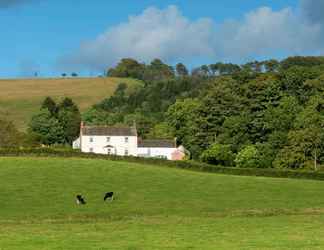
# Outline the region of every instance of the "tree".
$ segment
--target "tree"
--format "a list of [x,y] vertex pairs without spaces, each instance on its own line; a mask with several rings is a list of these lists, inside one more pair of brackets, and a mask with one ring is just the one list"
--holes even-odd
[[107,73],[108,76],[115,77],[123,77],[128,78],[128,77],[142,80],[143,78],[143,74],[145,69],[145,65],[140,63],[135,60],[131,58],[123,58],[118,64],[115,68],[110,68]]
[[199,130],[200,134],[204,137],[204,149],[215,142],[215,138],[217,138],[221,133],[223,124],[227,117],[232,116],[239,115],[243,111],[244,105],[243,100],[238,91],[239,87],[237,82],[230,77],[221,77],[214,81],[213,83],[206,93],[203,92],[201,95],[201,106],[199,114],[199,121],[201,121],[201,125],[199,125]]
[[58,107],[59,111],[61,109],[72,109],[77,110],[78,108],[71,98],[65,97],[67,98],[65,98],[59,103]]
[[211,164],[219,165],[224,166],[233,166],[233,164],[235,157],[234,153],[231,150],[231,145],[213,144],[213,145],[202,153],[201,158],[202,161]]
[[279,70],[280,64],[277,60],[273,59],[269,60],[267,60],[263,62],[263,64],[265,68],[266,72],[277,72]]
[[202,65],[201,68],[202,73],[203,71],[203,75],[208,76],[210,75],[210,71],[208,66],[206,65]]
[[253,62],[249,62],[243,65],[242,67],[247,70],[253,72],[257,73],[261,73],[262,71],[262,67],[263,63],[258,61],[251,61]]
[[270,106],[265,112],[264,119],[266,128],[272,131],[284,131],[288,132],[290,128],[291,128],[296,117],[301,110],[301,107],[296,97],[290,96],[284,96],[280,101],[278,106]]
[[148,135],[148,137],[153,138],[160,138],[162,139],[173,138],[173,134],[174,134],[173,128],[171,128],[166,122],[162,122],[153,126],[153,127],[150,131]]
[[72,75],[70,76],[74,77],[78,77],[78,74],[74,72],[70,74]]
[[200,77],[198,78],[206,77],[206,76],[202,70],[201,67],[197,67],[193,69],[192,68],[191,75],[193,77]]
[[178,63],[176,66],[176,71],[178,76],[183,77],[188,76],[189,73],[185,65],[181,63]]
[[59,111],[58,118],[61,126],[62,126],[64,133],[64,142],[71,145],[74,140],[79,137],[80,129],[81,117],[79,112],[74,112],[71,110],[66,109],[62,109]]
[[296,118],[293,129],[289,132],[286,146],[282,149],[275,162],[275,167],[296,168],[309,168],[311,167],[317,170],[317,165],[318,161],[324,154],[324,103],[322,94],[312,97],[304,109]]
[[147,84],[149,84],[154,81],[158,81],[171,79],[175,77],[174,69],[170,66],[166,64],[165,64],[159,59],[155,59],[149,64],[151,65],[146,66],[145,69],[143,79],[146,83]]
[[185,146],[192,154],[193,158],[197,159],[202,151],[204,146],[205,140],[204,136],[200,132],[200,123],[204,123],[204,119],[200,119],[200,102],[196,99],[191,99],[190,98],[183,100],[179,100],[173,105],[171,105],[166,113],[166,121],[169,127],[173,128],[174,132],[174,137],[177,137],[179,143]]
[[76,104],[69,98],[64,98],[60,104],[59,105],[58,119],[62,128],[63,128],[64,134],[64,142],[68,144],[72,144],[72,143],[79,135],[80,131],[81,115],[79,110]]
[[102,109],[93,107],[91,108],[82,114],[82,120],[87,123],[85,124],[94,125],[106,125],[110,126],[121,122],[123,118],[123,116],[117,113],[117,114],[110,112],[108,112]]
[[290,68],[291,67],[299,66],[304,67],[310,67],[322,65],[324,64],[324,57],[319,57],[309,56],[305,57],[301,56],[297,56],[293,57],[289,57],[280,62],[282,70],[286,70]]
[[264,127],[268,132],[266,136],[266,140],[260,146],[260,153],[262,156],[263,166],[271,166],[276,157],[277,153],[286,145],[288,139],[288,135],[289,131],[293,126],[296,118],[302,109],[296,97],[290,96],[283,96],[278,105],[272,105],[267,108],[264,113]]
[[293,66],[284,71],[282,71],[280,75],[281,79],[280,78],[283,90],[289,94],[292,95],[296,96],[301,103],[305,103],[308,100],[309,94],[305,89],[305,84],[307,80],[311,80],[315,79],[320,76],[321,72],[318,70],[313,68],[297,66]]
[[73,102],[71,98],[64,98],[58,105],[48,96],[44,101],[42,105],[41,111],[37,114],[33,116],[29,125],[29,132],[30,138],[35,139],[41,143],[47,145],[58,144],[62,144],[66,143],[71,144],[79,135],[81,119],[81,115],[77,105]]
[[260,167],[260,158],[258,150],[254,145],[249,145],[242,149],[237,155],[235,159],[235,163],[237,167],[242,168],[256,168]]
[[126,89],[127,91],[127,84],[123,83],[120,83],[117,87],[114,93],[111,97],[105,99],[97,106],[100,108],[107,111],[112,112],[120,111],[127,102]]
[[66,73],[62,73],[61,75],[64,79],[67,75]]
[[49,145],[58,144],[62,144],[65,142],[64,137],[64,130],[60,123],[58,119],[52,116],[50,112],[46,109],[42,109],[39,113],[33,116],[29,125],[29,133],[31,133],[37,136],[41,144]]
[[128,125],[129,126],[133,126],[135,122],[137,128],[138,136],[145,138],[146,136],[151,130],[156,122],[154,119],[154,118],[138,113],[134,113],[136,114],[130,114],[125,116],[124,119],[124,123]]
[[232,150],[235,152],[239,151],[244,145],[249,144],[251,143],[249,133],[250,125],[252,117],[247,113],[243,113],[243,112],[239,115],[235,115],[227,117],[226,117],[219,134],[215,139],[217,143],[223,144],[232,145]]
[[50,113],[52,116],[56,116],[58,111],[58,107],[55,101],[50,97],[46,97],[41,106],[41,109],[47,109]]
[[213,75],[226,75],[238,73],[241,69],[239,65],[234,64],[230,63],[225,63],[217,62],[219,63],[209,65],[209,67]]

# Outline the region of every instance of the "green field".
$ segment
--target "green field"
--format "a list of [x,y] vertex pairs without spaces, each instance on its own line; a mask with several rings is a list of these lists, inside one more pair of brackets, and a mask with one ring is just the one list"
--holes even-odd
[[[230,176],[195,172],[184,170],[103,160],[50,158],[0,158],[0,250],[51,249],[109,249],[113,250],[193,249],[324,249],[324,182],[317,181]],[[73,196],[81,192],[89,203],[85,206],[76,206]],[[102,198],[106,191],[113,191],[117,193],[116,198],[112,203],[103,203]]]
[[71,97],[79,106],[82,111],[99,102],[112,94],[119,83],[126,83],[130,86],[135,86],[141,83],[136,80],[120,78],[69,78],[43,79],[26,79],[4,80],[0,80],[0,118],[4,117],[14,122],[19,129],[25,129],[33,114],[39,110],[41,103],[45,97],[50,96],[54,98],[57,101],[65,97]]

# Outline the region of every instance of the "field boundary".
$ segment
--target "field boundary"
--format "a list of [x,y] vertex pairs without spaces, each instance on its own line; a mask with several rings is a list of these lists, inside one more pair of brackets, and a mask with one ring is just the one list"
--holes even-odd
[[144,158],[128,156],[103,155],[90,153],[83,153],[78,151],[62,149],[44,148],[18,149],[14,148],[4,148],[0,150],[0,157],[51,157],[74,158],[99,159],[114,161],[120,161],[144,164],[162,167],[166,167],[184,169],[201,172],[223,174],[229,175],[250,176],[264,177],[285,178],[301,179],[320,180],[324,180],[324,172],[307,171],[266,168],[244,168],[228,167],[213,165],[192,161],[170,161],[162,159],[148,158]]
[[[155,220],[162,220],[166,218],[170,218],[170,216],[164,215],[154,215],[150,216],[142,215],[116,216],[106,216],[98,218],[97,216],[85,216],[47,217],[39,219],[0,219],[0,225],[8,225],[13,224],[18,225],[47,224],[80,224],[98,222],[104,223],[122,221],[128,221]],[[323,209],[319,208],[312,209],[262,209],[236,210],[229,212],[216,212],[204,214],[203,215],[204,218],[214,219],[225,218],[261,218],[268,217],[291,216],[314,216],[323,215],[324,213]],[[191,216],[190,219],[197,219],[201,218],[201,216]]]

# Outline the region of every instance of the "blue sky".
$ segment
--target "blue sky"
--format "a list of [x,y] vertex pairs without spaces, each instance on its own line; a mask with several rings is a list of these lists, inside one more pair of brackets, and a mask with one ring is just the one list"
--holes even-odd
[[[320,54],[322,50],[322,20],[313,21],[313,1],[317,2],[319,8],[324,6],[324,0],[301,0],[301,2],[290,0],[224,0],[180,0],[176,1],[166,0],[155,1],[151,0],[110,0],[80,0],[76,1],[58,0],[0,0],[0,29],[2,33],[0,41],[0,78],[31,76],[35,70],[42,76],[54,76],[66,72],[76,71],[84,75],[97,74],[106,67],[114,65],[122,57],[132,56],[141,61],[148,62],[151,58],[159,57],[171,64],[181,60],[191,66],[204,62],[231,61],[240,63],[252,59],[279,57],[294,54]],[[277,46],[273,45],[278,41],[279,32],[284,36]],[[180,23],[175,28],[172,22]],[[148,24],[152,18],[152,25]],[[134,16],[130,21],[129,16]]]

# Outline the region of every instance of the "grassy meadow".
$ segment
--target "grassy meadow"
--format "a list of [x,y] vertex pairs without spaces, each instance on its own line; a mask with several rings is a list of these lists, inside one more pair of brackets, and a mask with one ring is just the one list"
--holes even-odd
[[[103,160],[51,158],[0,158],[0,249],[20,250],[35,249],[125,249],[129,250],[176,249],[324,249],[324,182],[317,181],[230,176],[195,172],[153,166]],[[116,191],[116,199],[111,203],[103,203],[103,194],[109,191]],[[79,193],[83,194],[88,202],[86,206],[77,206],[74,201],[74,196]]]
[[32,115],[39,110],[41,102],[43,101],[45,97],[50,96],[58,101],[64,97],[71,97],[79,106],[82,111],[88,108],[92,105],[111,95],[119,83],[126,83],[131,86],[135,86],[140,83],[136,80],[119,78],[70,78],[40,79],[26,79],[0,80],[0,117],[6,117],[6,119],[12,120],[19,129],[25,129]]

